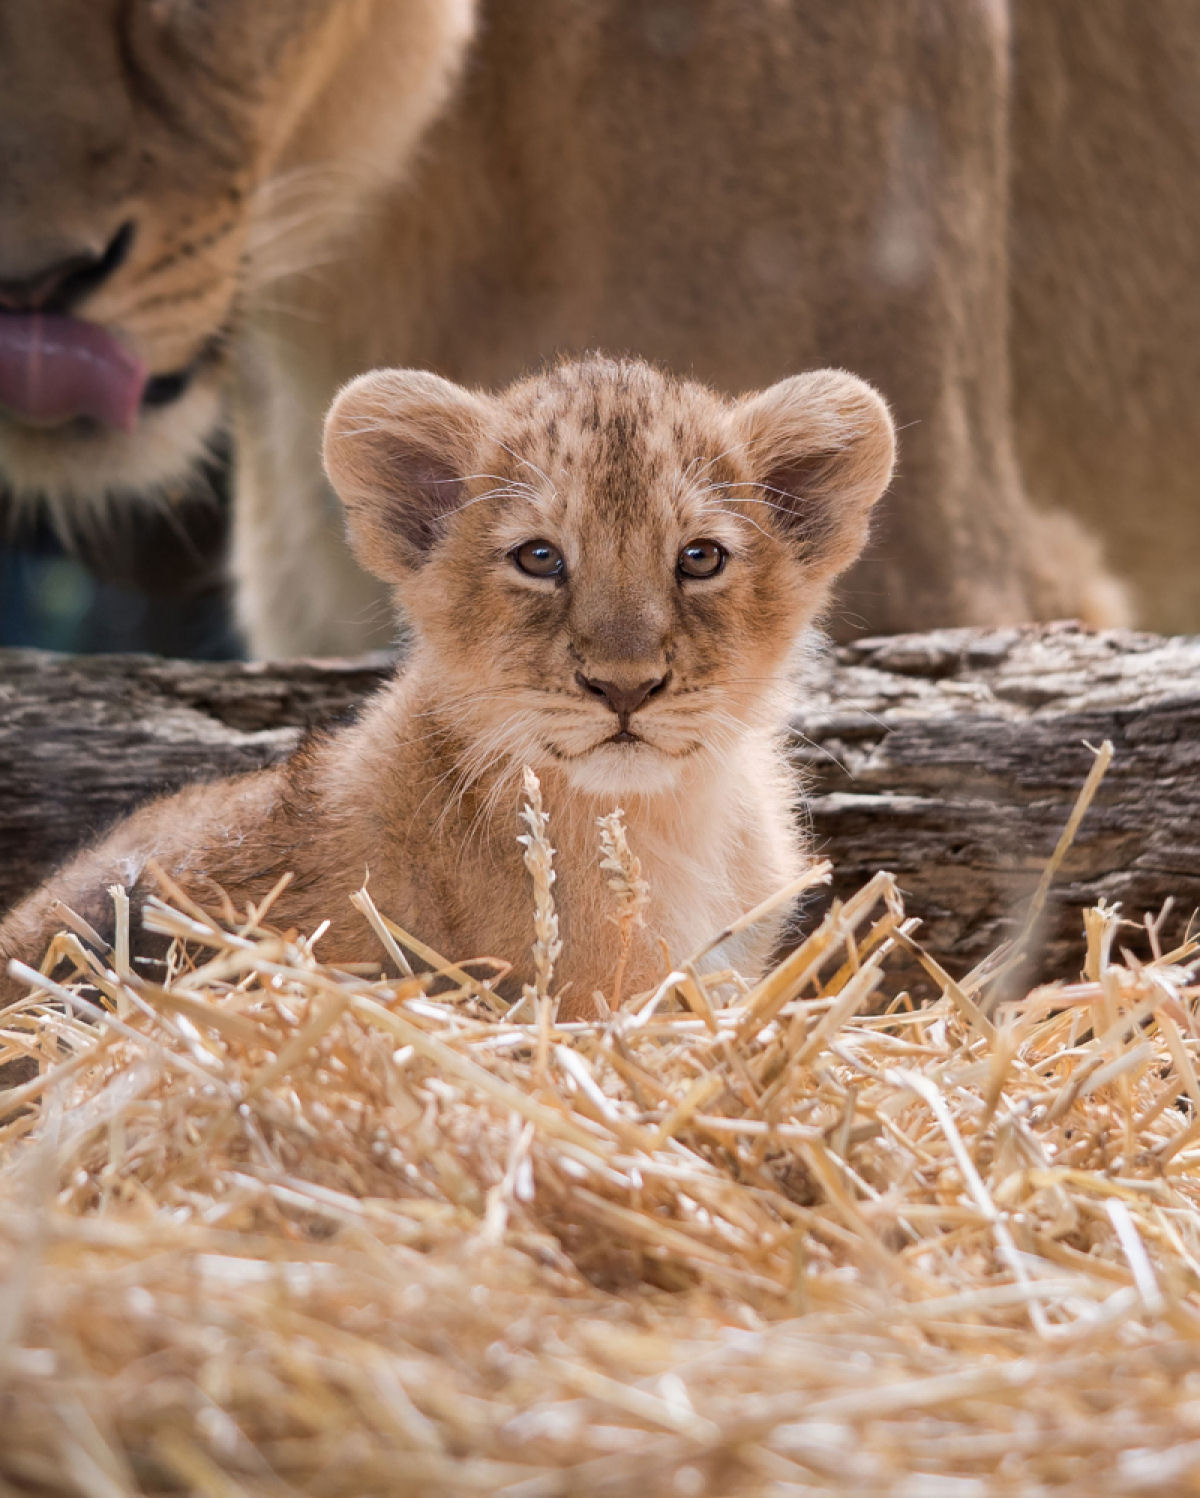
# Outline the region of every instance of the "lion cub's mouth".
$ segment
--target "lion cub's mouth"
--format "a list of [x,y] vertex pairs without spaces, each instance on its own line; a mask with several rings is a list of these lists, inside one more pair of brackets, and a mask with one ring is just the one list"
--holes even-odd
[[545,742],[545,747],[554,758],[565,763],[579,763],[597,755],[607,748],[616,746],[625,749],[639,747],[652,753],[662,753],[658,748],[644,737],[628,729],[622,729],[609,736],[595,741],[585,747],[570,749],[550,741]]
[[548,741],[545,746],[554,758],[563,762],[581,762],[601,753],[605,749],[616,746],[624,749],[639,748],[662,759],[684,759],[698,753],[704,746],[700,739],[687,740],[681,747],[671,748],[653,742],[626,728],[581,750],[569,750]]

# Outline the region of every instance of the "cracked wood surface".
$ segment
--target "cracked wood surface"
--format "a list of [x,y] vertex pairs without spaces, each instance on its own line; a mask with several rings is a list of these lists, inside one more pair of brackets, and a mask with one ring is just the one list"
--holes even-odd
[[[1013,931],[1093,760],[1088,746],[1111,738],[1117,754],[1054,886],[1042,929],[1044,970],[1071,976],[1082,960],[1080,906],[1113,899],[1135,920],[1173,900],[1163,936],[1178,936],[1200,899],[1200,638],[1163,638],[1122,631],[1092,635],[1066,626],[985,631],[957,630],[862,641],[838,650],[808,669],[795,722],[795,756],[806,782],[815,843],[836,862],[836,891],[847,894],[880,867],[896,873],[929,949],[959,974]],[[257,767],[291,750],[306,728],[344,713],[383,677],[386,660],[215,665],[140,657],[69,657],[0,650],[0,910],[16,899],[75,847],[139,801],[188,781]],[[1130,928],[1129,946],[1145,951],[1145,937]]]

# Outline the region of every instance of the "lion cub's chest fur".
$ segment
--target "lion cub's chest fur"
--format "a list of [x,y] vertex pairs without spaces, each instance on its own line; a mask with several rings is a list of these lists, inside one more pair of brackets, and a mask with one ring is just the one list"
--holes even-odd
[[[622,808],[631,852],[638,860],[649,890],[644,926],[637,934],[627,974],[626,993],[644,988],[664,975],[667,961],[678,967],[711,943],[737,916],[764,900],[796,875],[804,858],[791,816],[788,789],[767,743],[751,741],[741,746],[723,775],[698,777],[661,805],[628,798]],[[615,896],[600,862],[597,818],[614,807],[597,800],[574,805],[569,816],[554,818],[552,805],[550,835],[558,857],[556,886],[567,945],[559,976],[576,986],[584,976],[614,970],[619,952]],[[701,967],[708,972],[731,965],[752,976],[768,956],[777,930],[770,922],[730,940],[706,955]]]
[[[620,955],[616,897],[602,859],[598,819],[621,805],[629,847],[649,888],[643,923],[636,930],[623,981],[625,995],[645,989],[708,946],[730,923],[793,879],[805,857],[790,805],[792,790],[771,734],[747,735],[724,760],[684,778],[670,797],[583,796],[553,770],[542,769],[541,782],[554,868],[553,891],[564,948],[556,968],[555,988],[567,988],[566,1013],[587,1012],[593,991],[610,986]],[[502,957],[513,964],[513,985],[530,980],[535,891],[518,842],[519,781],[512,777],[484,820],[479,819],[480,797],[487,800],[487,784],[448,815],[430,796],[430,765],[420,757],[417,738],[409,773],[395,774],[396,756],[390,749],[374,767],[366,757],[351,800],[373,806],[380,837],[373,847],[361,846],[357,855],[371,866],[373,891],[382,908],[408,912],[424,936],[458,956]],[[768,920],[706,954],[700,969],[711,972],[731,966],[750,976],[762,968],[778,936],[778,924]],[[406,702],[389,704],[411,724],[423,721]],[[425,849],[419,868],[411,857],[414,840]],[[365,815],[351,808],[348,823],[363,826]],[[364,740],[380,738],[365,725]]]
[[[804,856],[791,812],[789,783],[769,734],[746,736],[724,761],[682,779],[675,793],[665,797],[582,796],[554,769],[542,769],[541,782],[554,868],[553,891],[564,948],[556,967],[555,988],[566,988],[565,1013],[586,1013],[595,988],[609,989],[620,955],[616,897],[602,864],[599,819],[621,806],[630,849],[648,886],[648,901],[625,968],[624,994],[642,991],[705,947],[739,916],[795,877]],[[435,799],[439,765],[421,753],[423,717],[407,691],[382,698],[358,730],[362,752],[348,758],[344,752],[312,767],[340,809],[336,822],[351,829],[375,828],[370,837],[341,846],[349,884],[369,865],[373,895],[384,912],[400,914],[429,942],[456,957],[500,957],[512,964],[512,987],[530,980],[534,936],[534,887],[518,841],[519,779],[507,777],[503,795],[489,805],[490,775],[450,811]],[[733,966],[751,977],[770,954],[778,926],[769,921],[708,952],[700,967],[707,972]]]

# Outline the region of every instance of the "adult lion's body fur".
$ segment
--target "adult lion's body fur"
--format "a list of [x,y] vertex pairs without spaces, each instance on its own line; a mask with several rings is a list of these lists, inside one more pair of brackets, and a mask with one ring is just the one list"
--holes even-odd
[[[148,414],[141,434],[106,447],[103,461],[0,424],[0,468],[26,490],[102,488],[129,490],[175,482],[197,452],[221,391],[231,389],[237,453],[234,564],[249,642],[257,654],[354,649],[386,637],[389,614],[347,550],[316,459],[320,420],[339,383],[372,364],[426,365],[461,383],[499,384],[554,352],[596,346],[637,352],[732,390],[765,384],[799,367],[832,362],[862,371],[893,400],[903,431],[900,476],[869,555],[845,591],[840,627],[898,628],[1080,613],[1098,622],[1120,618],[1123,596],[1099,564],[1102,547],[1131,580],[1143,622],[1200,623],[1151,574],[1163,561],[1129,544],[1131,514],[1152,534],[1160,494],[1172,498],[1170,555],[1182,557],[1200,522],[1187,509],[1197,438],[1181,411],[1200,387],[1186,217],[1198,212],[1170,180],[1198,155],[1200,112],[1187,96],[1164,104],[1138,66],[1163,46],[1165,20],[1139,19],[1139,0],[1105,0],[1076,15],[1065,43],[1066,0],[1015,0],[1018,78],[1011,73],[1013,15],[1002,0],[841,0],[521,0],[290,0],[268,9],[222,0],[203,9],[210,27],[255,31],[254,15],[277,15],[236,128],[220,138],[236,188],[222,262],[202,262],[223,340],[179,403]],[[174,320],[190,329],[163,360],[181,360],[202,344],[200,274],[150,317],[136,295],[156,235],[177,241],[195,204],[164,198],[157,222],[154,195],[127,162],[125,188],[103,167],[82,176],[76,204],[105,201],[108,221],[139,220],[130,264],[82,310],[150,350]],[[1112,93],[1139,128],[1144,240],[1129,213],[1114,223],[1103,98]],[[17,183],[31,207],[0,216],[0,277],[21,236],[62,237],[62,205]],[[184,0],[112,0],[109,19],[128,54],[137,14],[191,10]],[[139,97],[136,132],[166,159],[171,132]],[[1153,364],[1154,331],[1172,302],[1166,377]],[[1061,171],[1083,218],[1046,202]],[[0,106],[0,137],[30,126],[13,103]],[[189,83],[188,48],[175,37],[175,90]],[[1050,506],[1061,498],[1080,518],[1038,513],[1027,494]],[[1090,146],[1061,128],[1082,109]],[[1200,25],[1182,12],[1172,20],[1185,43]],[[45,12],[78,8],[81,0],[50,0]],[[1106,75],[1115,55],[1129,64],[1117,80]]]
[[1192,559],[1200,542],[1200,305],[1200,192],[1200,14],[1190,0],[1087,0],[1021,0],[1015,12],[1011,363],[1018,453],[1029,490],[1039,502],[1062,504],[1094,526],[1115,565],[1134,582],[1138,622],[1168,632],[1200,630],[1200,593],[1194,584]]

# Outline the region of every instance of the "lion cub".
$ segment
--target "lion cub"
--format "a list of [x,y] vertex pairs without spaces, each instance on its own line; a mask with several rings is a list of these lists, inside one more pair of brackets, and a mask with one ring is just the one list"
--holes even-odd
[[[454,959],[488,955],[512,962],[517,983],[529,977],[533,901],[517,838],[523,766],[540,775],[555,849],[567,1011],[582,1012],[613,976],[619,944],[598,852],[596,819],[619,803],[652,892],[645,926],[626,968],[627,993],[662,974],[663,948],[678,962],[799,872],[804,854],[790,811],[792,788],[781,744],[790,709],[789,660],[837,576],[862,550],[870,511],[892,475],[894,435],[886,405],[863,381],[837,370],[800,375],[734,402],[638,363],[595,358],[561,364],[494,395],[466,390],[424,371],[376,371],[343,389],[326,420],[324,457],[361,563],[391,584],[414,635],[409,657],[351,725],[315,736],[285,764],[156,800],[65,866],[0,924],[0,954],[37,962],[60,922],[50,908],[61,899],[101,929],[112,926],[107,885],[126,884],[137,910],[154,885],[144,866],[153,857],[202,905],[258,900],[286,869],[296,875],[271,919],[306,930],[331,920],[317,951],[334,964],[379,956],[377,940],[348,899],[370,869],[372,895],[384,912]],[[752,975],[778,940],[779,925],[764,921],[713,958]]]

